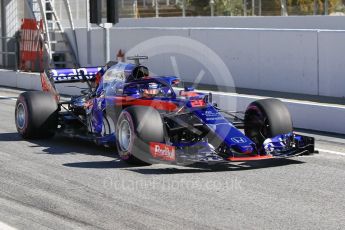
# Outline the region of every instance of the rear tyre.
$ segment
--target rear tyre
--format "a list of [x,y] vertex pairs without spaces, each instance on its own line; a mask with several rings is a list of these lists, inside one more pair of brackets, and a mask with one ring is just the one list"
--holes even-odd
[[291,133],[293,130],[291,117],[289,112],[285,105],[280,100],[274,99],[263,99],[251,103],[247,108],[244,121],[245,125],[244,132],[245,130],[245,135],[252,139],[254,141],[258,148],[262,147],[264,141],[268,138],[274,137],[283,134]]
[[29,92],[25,92],[19,95],[16,103],[15,114],[15,121],[17,130],[20,135],[24,138],[30,139],[35,138],[46,138],[53,137],[56,131],[58,123],[58,106],[55,98],[52,94],[44,92],[36,91]]
[[138,106],[133,106],[129,107],[122,111],[117,122],[116,129],[116,139],[118,152],[121,159],[125,161],[130,164],[137,165],[149,165],[150,159],[149,153],[150,149],[149,142],[164,142],[164,131],[163,122],[160,115],[157,110],[150,107]]

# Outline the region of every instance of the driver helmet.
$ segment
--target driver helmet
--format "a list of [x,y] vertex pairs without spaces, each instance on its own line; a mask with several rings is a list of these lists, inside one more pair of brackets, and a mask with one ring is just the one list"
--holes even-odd
[[150,82],[147,86],[148,87],[143,90],[143,96],[146,97],[153,97],[159,94],[160,90],[159,86],[158,84],[154,82]]

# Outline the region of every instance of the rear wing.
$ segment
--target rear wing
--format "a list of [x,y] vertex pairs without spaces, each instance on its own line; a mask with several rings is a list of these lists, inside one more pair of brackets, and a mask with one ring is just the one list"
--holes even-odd
[[50,79],[55,83],[66,83],[81,82],[85,79],[83,79],[83,74],[87,79],[91,81],[95,79],[96,78],[96,74],[103,68],[101,67],[84,67],[86,68],[81,68],[75,69],[71,68],[61,69],[51,69],[48,74]]
[[96,78],[96,74],[103,68],[101,67],[86,67],[88,68],[70,69],[51,69],[48,73],[43,71],[40,75],[42,88],[43,91],[52,93],[55,97],[57,101],[58,102],[59,102],[60,96],[55,86],[55,83],[67,83],[80,82],[84,81],[83,74],[88,80],[92,81]]

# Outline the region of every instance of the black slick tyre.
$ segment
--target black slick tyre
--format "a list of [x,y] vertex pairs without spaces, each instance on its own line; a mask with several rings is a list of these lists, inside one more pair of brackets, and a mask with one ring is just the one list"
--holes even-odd
[[58,106],[55,97],[51,94],[46,92],[36,91],[32,91],[26,92],[20,94],[18,98],[16,103],[15,114],[15,122],[18,133],[24,138],[30,139],[37,138],[46,138],[53,137],[56,131],[58,123]]

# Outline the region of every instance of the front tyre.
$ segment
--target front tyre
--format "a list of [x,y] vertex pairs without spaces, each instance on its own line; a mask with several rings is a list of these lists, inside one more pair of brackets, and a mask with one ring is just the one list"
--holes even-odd
[[116,139],[118,152],[121,159],[125,161],[130,164],[137,165],[148,165],[150,161],[149,148],[150,142],[164,142],[164,131],[163,122],[159,113],[154,108],[141,106],[133,106],[129,107],[122,111],[117,122],[116,129]]
[[32,91],[26,92],[20,94],[18,98],[16,103],[15,114],[15,122],[18,133],[24,138],[30,139],[35,138],[48,138],[54,136],[57,128],[58,122],[58,106],[55,98],[52,94],[44,92],[38,91]]
[[264,99],[252,102],[247,108],[244,121],[245,125],[244,132],[245,130],[245,135],[252,139],[259,149],[262,147],[264,141],[268,138],[274,137],[283,134],[287,134],[293,132],[292,120],[289,112],[285,105],[280,100],[276,99]]

